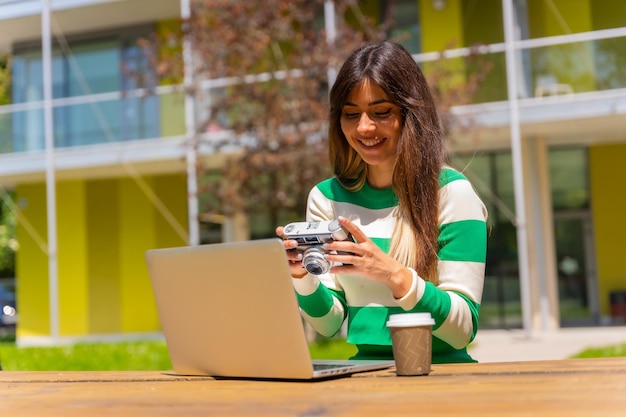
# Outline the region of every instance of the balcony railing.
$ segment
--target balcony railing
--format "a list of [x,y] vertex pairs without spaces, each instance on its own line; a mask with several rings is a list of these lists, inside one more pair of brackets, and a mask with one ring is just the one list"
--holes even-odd
[[[520,99],[540,99],[549,96],[567,96],[588,97],[588,93],[616,91],[620,94],[626,89],[626,55],[620,52],[626,49],[626,28],[620,28],[547,38],[518,41],[514,45],[518,54]],[[54,120],[54,142],[56,147],[68,147],[143,139],[184,134],[184,109],[182,98],[173,85],[156,88],[156,95],[140,89],[127,92],[113,92],[57,98],[52,101]],[[493,44],[484,47],[448,50],[441,53],[420,54],[414,57],[427,69],[435,65],[451,65],[459,71],[461,77],[469,77],[473,69],[463,58],[477,52],[482,59],[491,62],[492,66],[484,83],[469,103],[462,104],[502,102],[506,100],[506,69],[503,44]],[[27,101],[23,103],[0,107],[0,153],[37,151],[43,149],[43,101]],[[208,91],[221,88],[237,80],[221,79],[202,83],[203,88]],[[253,76],[243,82],[258,82],[268,78],[263,75]]]

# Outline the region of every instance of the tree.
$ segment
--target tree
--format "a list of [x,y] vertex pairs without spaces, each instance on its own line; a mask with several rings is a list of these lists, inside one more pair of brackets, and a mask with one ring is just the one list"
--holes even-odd
[[0,53],[0,105],[5,105],[10,103],[10,92],[11,80],[10,76],[11,70],[11,61],[10,56]]
[[[12,196],[9,195],[4,188],[0,188],[0,277],[10,277],[14,276],[15,253],[16,253],[18,246],[15,236],[15,228],[16,224],[15,213],[9,208],[12,203]],[[11,61],[9,56],[0,54],[0,105],[5,105],[10,103],[10,83]],[[1,133],[5,128],[8,122],[0,116],[0,152],[7,151],[8,147],[2,139]]]
[[11,210],[11,196],[3,190],[0,190],[0,219],[0,277],[13,277],[15,272],[15,255],[19,246],[15,237],[16,219],[14,210]]
[[[11,56],[0,53],[0,106],[10,104],[11,100]],[[10,115],[2,114],[4,115],[0,115],[0,153],[10,152],[12,149],[12,141],[9,133],[10,131]]]
[[[266,227],[260,233],[272,233],[275,226],[293,220],[301,220],[305,210],[307,193],[315,183],[331,175],[328,162],[325,124],[329,78],[351,51],[364,41],[386,39],[387,29],[392,23],[389,16],[378,23],[364,16],[354,0],[334,0],[336,16],[336,36],[329,40],[322,19],[325,1],[321,0],[269,0],[262,3],[225,0],[191,0],[191,19],[181,23],[180,30],[162,32],[151,41],[142,43],[161,79],[182,80],[182,41],[188,39],[194,52],[194,86],[185,93],[194,95],[195,103],[207,103],[202,109],[206,117],[198,123],[196,134],[198,145],[224,155],[224,162],[220,169],[211,169],[199,164],[199,196],[201,213],[231,216],[241,212],[254,219],[262,218]],[[202,87],[204,81],[222,79],[221,86],[208,91]],[[231,133],[226,140],[217,140],[209,133],[226,130]],[[435,94],[440,99],[458,89],[446,87],[446,94]]]

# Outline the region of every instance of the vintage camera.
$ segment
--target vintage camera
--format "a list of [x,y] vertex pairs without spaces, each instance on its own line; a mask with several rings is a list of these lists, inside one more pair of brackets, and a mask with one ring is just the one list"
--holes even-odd
[[295,222],[288,224],[283,229],[283,238],[297,241],[299,246],[295,249],[303,252],[302,264],[308,272],[315,275],[319,275],[328,272],[332,263],[325,259],[324,255],[329,252],[322,248],[322,244],[332,241],[353,241],[351,234],[341,227],[337,219],[330,221]]

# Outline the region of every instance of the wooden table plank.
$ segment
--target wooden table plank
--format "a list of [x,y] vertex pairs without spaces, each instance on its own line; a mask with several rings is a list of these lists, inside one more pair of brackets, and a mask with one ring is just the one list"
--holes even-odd
[[205,415],[228,416],[405,416],[426,415],[449,416],[514,416],[541,415],[558,417],[595,416],[626,416],[626,357],[601,360],[579,360],[484,364],[434,365],[432,375],[421,377],[397,377],[390,369],[320,382],[302,382],[223,380],[201,377],[178,377],[162,372],[0,372],[0,413],[4,415],[52,417],[64,416],[182,416]]

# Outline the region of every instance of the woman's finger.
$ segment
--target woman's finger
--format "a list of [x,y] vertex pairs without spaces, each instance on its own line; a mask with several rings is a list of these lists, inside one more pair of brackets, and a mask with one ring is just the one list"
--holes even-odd
[[360,243],[369,240],[369,239],[359,227],[355,225],[352,221],[345,217],[339,215],[338,220],[341,226],[345,228],[349,232],[350,232],[357,243]]

